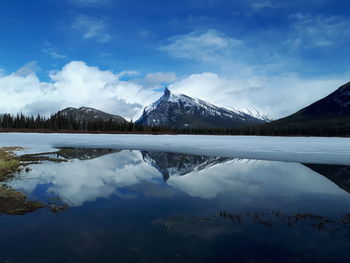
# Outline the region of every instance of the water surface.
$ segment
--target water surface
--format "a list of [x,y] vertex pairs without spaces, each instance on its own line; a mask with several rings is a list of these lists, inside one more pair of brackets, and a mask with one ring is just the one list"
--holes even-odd
[[[25,194],[29,199],[45,203],[47,207],[21,216],[5,215],[0,216],[0,262],[312,262],[350,262],[350,230],[350,166],[253,160],[212,156],[191,155],[166,152],[133,150],[70,148],[44,155],[63,158],[68,162],[47,162],[30,166],[31,171],[21,174],[6,185]],[[51,208],[65,204],[70,207],[57,211]]]

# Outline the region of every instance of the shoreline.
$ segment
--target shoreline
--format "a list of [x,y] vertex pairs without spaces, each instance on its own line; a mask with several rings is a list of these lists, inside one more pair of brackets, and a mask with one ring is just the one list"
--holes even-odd
[[324,137],[282,137],[234,136],[194,135],[170,135],[156,136],[149,134],[91,134],[37,133],[0,133],[0,146],[4,147],[16,145],[26,148],[25,153],[31,154],[36,153],[49,152],[59,148],[85,148],[131,150],[165,152],[170,152],[184,154],[246,159],[319,164],[346,165],[350,165],[350,140],[347,138],[342,138],[334,137],[330,138]]
[[128,131],[123,132],[117,131],[98,131],[76,130],[70,130],[62,129],[58,130],[42,129],[8,129],[0,128],[0,133],[26,133],[49,134],[103,134],[110,135],[108,134],[117,135],[121,135],[125,134],[126,135],[177,135],[200,136],[240,136],[263,137],[274,137],[291,138],[295,137],[306,138],[314,137],[319,138],[350,138],[350,135],[338,136],[329,136],[307,135],[263,135],[241,134],[207,134],[203,133],[194,134],[186,133],[166,132],[162,132]]

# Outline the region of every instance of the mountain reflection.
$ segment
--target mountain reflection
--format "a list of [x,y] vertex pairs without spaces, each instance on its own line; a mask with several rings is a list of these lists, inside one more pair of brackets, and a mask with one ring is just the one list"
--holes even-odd
[[119,150],[111,149],[99,149],[79,148],[61,148],[57,153],[58,157],[62,157],[66,159],[73,159],[86,160],[93,159],[107,155],[112,153],[119,152]]
[[[273,199],[277,208],[281,199],[298,200],[303,196],[311,194],[319,194],[337,196],[346,194],[341,188],[349,192],[350,186],[350,168],[346,166],[337,166],[274,162],[270,161],[258,161],[191,155],[171,153],[129,150],[118,151],[106,149],[88,149],[70,148],[60,150],[55,154],[73,161],[62,163],[47,163],[33,166],[31,171],[18,180],[10,182],[10,186],[30,196],[38,196],[38,188],[42,193],[42,187],[46,187],[45,194],[49,196],[57,196],[65,200],[72,206],[79,206],[89,201],[116,196],[120,198],[136,198],[141,196],[152,198],[171,198],[177,195],[184,195],[200,198],[225,198],[229,200],[233,200],[237,203],[259,205]],[[336,183],[339,187],[332,183]]]
[[172,176],[180,176],[185,175],[192,172],[203,170],[215,165],[224,163],[228,161],[232,160],[232,158],[224,158],[220,157],[191,155],[166,152],[142,151],[143,160],[148,163],[154,167],[163,175],[164,181],[166,181]]
[[334,183],[347,192],[350,193],[350,166],[335,165],[313,164],[302,164],[305,166],[309,168],[319,174],[325,177]]

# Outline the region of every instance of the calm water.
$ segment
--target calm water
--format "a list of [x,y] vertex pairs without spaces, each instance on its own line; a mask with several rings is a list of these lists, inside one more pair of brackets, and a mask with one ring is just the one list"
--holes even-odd
[[[9,186],[25,194],[29,199],[46,203],[48,207],[20,216],[0,215],[0,262],[293,262],[350,262],[350,216],[346,216],[350,211],[350,167],[344,166],[291,163],[199,156],[159,152],[89,149],[68,149],[60,152],[58,156],[70,161],[62,163],[48,162],[31,166],[32,170],[9,182]],[[70,208],[54,213],[49,207],[68,204]]]

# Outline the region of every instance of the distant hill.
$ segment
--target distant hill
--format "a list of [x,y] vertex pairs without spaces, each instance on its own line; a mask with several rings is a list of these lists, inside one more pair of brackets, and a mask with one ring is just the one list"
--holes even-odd
[[87,122],[92,121],[99,121],[97,120],[107,121],[111,120],[115,122],[123,123],[128,122],[122,117],[117,115],[106,113],[102,111],[92,108],[87,107],[83,107],[77,108],[69,107],[67,108],[62,110],[56,113],[55,115],[60,115],[68,118],[72,118],[75,122],[82,123],[83,121]]
[[105,148],[91,148],[93,149],[87,148],[60,148],[58,152],[54,153],[54,154],[69,160],[75,159],[84,160],[89,160],[97,158],[110,154],[120,152],[120,150]]
[[270,120],[267,116],[263,116],[257,112],[247,111],[248,112],[230,110],[225,108],[216,106],[208,102],[181,94],[175,94],[166,88],[164,93],[161,98],[144,109],[143,113],[140,119],[134,122],[139,125],[152,126],[165,126],[171,128],[227,128],[264,123]]
[[272,122],[263,126],[266,130],[271,129],[288,134],[294,134],[299,133],[306,135],[350,135],[350,82],[342,86],[332,93],[324,98],[312,104],[289,116]]

